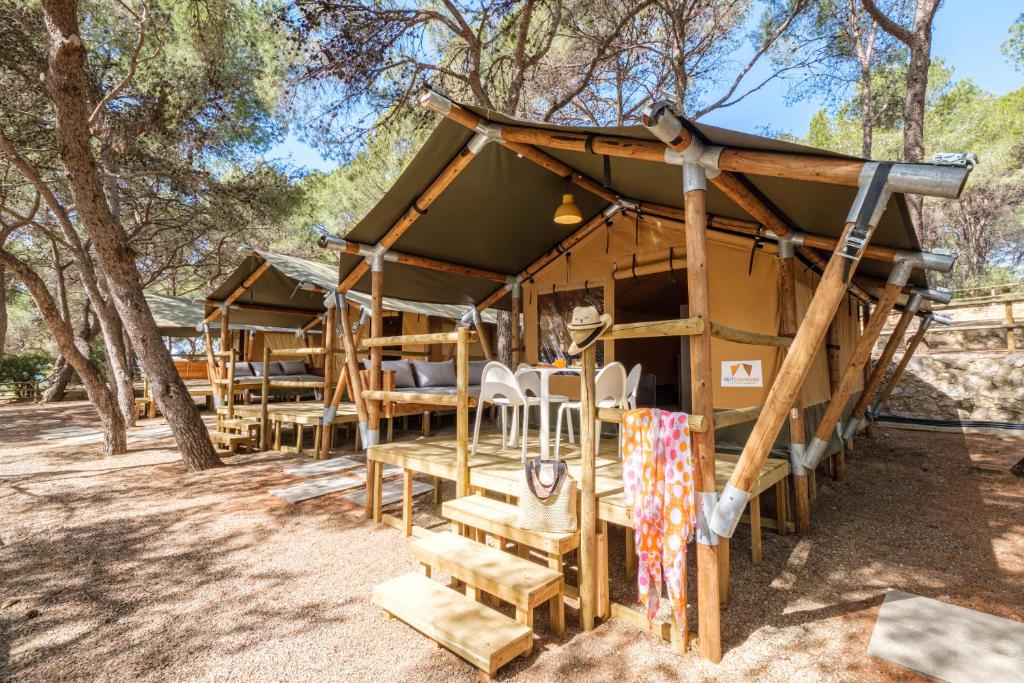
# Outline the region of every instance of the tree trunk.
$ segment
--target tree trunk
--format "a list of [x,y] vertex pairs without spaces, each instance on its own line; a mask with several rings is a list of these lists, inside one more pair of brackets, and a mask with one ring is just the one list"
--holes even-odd
[[[0,259],[17,274],[27,287],[60,352],[82,380],[90,401],[98,413],[104,428],[104,455],[117,455],[127,452],[125,426],[115,400],[99,371],[79,346],[70,326],[64,318],[42,279],[26,264],[7,252],[0,251]],[[87,353],[87,344],[82,339],[82,343]]]
[[[921,34],[916,30],[910,49],[911,56],[907,76],[907,88],[904,117],[904,160],[912,162],[922,162],[925,157],[924,128],[925,118],[925,101],[928,82],[928,73],[930,65],[931,27],[930,21],[927,30]],[[912,194],[906,196],[907,204],[915,227],[920,235],[923,231],[923,195]]]
[[873,139],[873,115],[871,97],[872,93],[870,64],[866,66],[862,65],[860,82],[861,96],[861,110],[860,114],[862,131],[862,156],[869,159],[872,158]]
[[170,354],[160,341],[160,334],[146,302],[133,258],[121,225],[116,222],[106,201],[104,186],[91,145],[90,116],[85,78],[85,49],[78,32],[77,2],[73,0],[43,0],[43,8],[48,40],[46,84],[56,115],[58,144],[77,212],[91,239],[113,303],[149,380],[152,393],[174,434],[186,469],[192,471],[221,466],[200,415],[183,382],[174,367]]
[[1020,459],[1011,469],[1011,473],[1016,476],[1024,477],[1024,459]]
[[[909,29],[895,22],[881,11],[874,0],[862,0],[864,7],[885,31],[906,45],[910,52],[910,62],[908,66],[904,118],[904,161],[921,162],[925,156],[924,132],[925,116],[925,101],[928,83],[933,26],[933,21],[941,0],[916,0],[912,27]],[[923,231],[923,197],[919,195],[908,195],[906,199],[913,222],[920,235]]]
[[53,376],[53,380],[50,386],[44,393],[41,401],[45,403],[59,402],[64,400],[67,388],[74,375],[74,368],[60,355],[57,360]]
[[500,310],[497,311],[497,360],[507,367],[512,367],[513,349],[513,332],[512,317],[510,311]]
[[7,290],[5,266],[0,263],[0,360],[4,355],[5,345],[8,326],[7,299]]

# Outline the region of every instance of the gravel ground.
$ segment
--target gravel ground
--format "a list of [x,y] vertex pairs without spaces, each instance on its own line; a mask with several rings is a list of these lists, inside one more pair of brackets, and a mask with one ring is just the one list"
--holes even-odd
[[[95,426],[93,413],[85,402],[54,406],[0,405],[0,681],[122,680],[255,681],[349,680],[474,681],[475,670],[395,620],[388,621],[369,599],[374,584],[414,568],[404,538],[390,528],[376,529],[337,494],[290,506],[265,493],[267,488],[293,481],[280,470],[299,458],[278,453],[239,456],[218,471],[185,474],[168,439],[136,443],[128,455],[103,459],[97,445],[73,446],[38,438],[47,429]],[[742,525],[732,542],[732,603],[722,612],[724,660],[715,667],[691,653],[681,657],[647,632],[612,620],[586,635],[578,632],[576,611],[567,610],[568,631],[560,639],[544,631],[546,608],[538,611],[539,639],[533,655],[501,670],[507,680],[907,680],[916,676],[866,655],[866,645],[886,588],[897,588],[1024,621],[1024,482],[1004,474],[1024,449],[1024,439],[876,429],[848,458],[848,478],[839,484],[820,477],[812,514],[813,533],[805,538],[765,533],[763,566],[750,566],[748,531]],[[635,593],[622,579],[622,532],[611,538],[613,594],[617,601],[632,605]],[[427,497],[417,507],[417,524],[437,523]]]

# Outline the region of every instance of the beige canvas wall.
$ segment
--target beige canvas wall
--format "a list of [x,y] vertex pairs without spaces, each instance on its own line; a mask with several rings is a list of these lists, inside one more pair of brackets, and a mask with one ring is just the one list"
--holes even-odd
[[[537,292],[603,286],[605,311],[615,311],[615,275],[629,277],[634,266],[641,272],[668,271],[669,248],[676,262],[686,254],[683,225],[662,219],[644,218],[638,227],[633,217],[619,217],[610,229],[600,229],[584,243],[575,247],[568,258],[559,258],[524,286],[524,332],[527,361],[537,362]],[[753,269],[749,273],[751,241],[709,232],[708,252],[710,301],[713,321],[741,329],[773,335],[778,333],[780,318],[779,295],[779,271],[775,248],[770,245],[754,254]],[[762,404],[781,361],[782,351],[773,348],[738,344],[714,339],[711,344],[714,379],[714,404],[716,408],[736,408]],[[760,360],[763,374],[763,387],[722,387],[722,364]],[[823,344],[810,370],[803,397],[810,405],[828,400],[830,395],[827,360]],[[800,265],[797,277],[798,314],[802,319],[818,277]],[[845,313],[845,304],[840,312],[844,364],[848,358],[857,334],[856,307],[852,306],[853,316]],[[556,377],[552,389],[572,395],[578,394],[578,381],[570,377]],[[606,361],[615,360],[615,342],[606,344]],[[651,366],[667,366],[663,359],[657,359]],[[686,272],[682,269],[677,276],[683,281]]]

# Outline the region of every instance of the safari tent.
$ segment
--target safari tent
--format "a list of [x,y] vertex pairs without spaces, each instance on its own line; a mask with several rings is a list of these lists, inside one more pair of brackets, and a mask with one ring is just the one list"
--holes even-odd
[[[254,251],[216,286],[206,298],[199,324],[207,338],[207,364],[212,383],[220,389],[214,392],[219,409],[218,427],[211,433],[215,441],[232,449],[242,444],[254,447],[252,432],[258,427],[260,445],[267,448],[272,437],[279,446],[281,423],[292,422],[299,434],[303,425],[316,427],[317,452],[324,456],[334,438],[334,425],[353,423],[357,415],[351,376],[346,368],[339,331],[341,319],[351,318],[345,332],[356,340],[369,316],[370,296],[353,293],[343,298],[333,294],[337,281],[336,267],[273,252]],[[423,303],[388,296],[382,303],[382,317],[390,333],[405,334],[453,328],[463,318],[474,317],[482,325],[495,323],[493,310],[474,315],[475,308],[451,304]],[[400,357],[426,357],[433,352],[409,345],[390,353]],[[288,405],[271,405],[271,397],[282,395],[300,397]],[[219,329],[219,350],[214,352],[213,329]],[[482,358],[491,352],[477,346],[473,351]],[[258,394],[260,405],[251,407],[249,397]],[[439,357],[448,352],[443,348],[432,353]],[[416,410],[428,421],[428,410]],[[313,393],[314,401],[300,399]]]
[[[574,454],[581,490],[578,544],[580,620],[586,630],[599,618],[632,614],[609,604],[602,554],[609,524],[632,526],[621,499],[621,466],[594,447],[594,416],[614,423],[623,413],[593,405],[594,368],[597,361],[641,362],[655,375],[659,398],[690,413],[699,504],[696,545],[700,652],[713,661],[720,659],[719,607],[728,588],[728,542],[741,518],[760,528],[762,481],[790,482],[777,492],[776,529],[786,534],[791,505],[797,532],[810,532],[810,498],[816,470],[830,454],[842,455],[843,440],[855,434],[895,350],[887,345],[877,369],[867,367],[872,348],[890,312],[899,310],[901,325],[930,314],[928,301],[948,299],[948,293],[929,288],[928,271],[949,272],[954,257],[920,251],[905,196],[958,197],[971,170],[966,163],[919,164],[876,162],[686,121],[664,104],[650,106],[640,126],[609,128],[561,126],[513,119],[424,90],[420,104],[440,115],[438,126],[380,202],[347,235],[322,241],[340,254],[338,292],[370,294],[372,301],[411,296],[433,303],[506,308],[523,321],[514,361],[549,362],[566,349],[565,322],[575,305],[589,303],[614,316],[615,325],[582,355],[580,377],[555,377],[559,390],[582,398],[582,441]],[[474,399],[461,390],[455,404],[460,420],[455,439],[408,444],[370,445],[366,512],[412,533],[407,499],[404,522],[381,513],[378,470],[386,463],[454,479],[458,496],[446,514],[479,540],[483,530],[505,538],[524,530],[495,526],[493,502],[485,514],[472,490],[515,496],[499,472],[514,472],[516,467],[468,456],[468,413]],[[377,305],[370,335],[360,343],[374,355],[367,397],[370,443],[376,430],[372,408],[380,400],[419,400],[380,389],[380,349],[411,342],[468,344],[474,333],[384,337]],[[419,616],[398,597],[420,589],[434,596],[434,586],[406,577],[379,587],[379,603],[412,624]],[[496,667],[493,651],[482,672]]]

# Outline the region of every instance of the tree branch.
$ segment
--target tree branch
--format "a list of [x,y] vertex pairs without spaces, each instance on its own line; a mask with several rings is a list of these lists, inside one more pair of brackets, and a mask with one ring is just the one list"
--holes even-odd
[[146,17],[146,8],[143,6],[141,17],[133,12],[122,3],[118,3],[130,12],[136,19],[139,31],[138,39],[129,61],[128,71],[124,78],[108,92],[98,103],[89,117],[88,125],[91,130],[106,107],[128,84],[134,77],[138,64],[138,59],[145,41],[146,31],[145,27]]
[[863,5],[868,12],[885,31],[909,47],[914,39],[911,31],[892,20],[879,8],[874,0],[862,0]]

